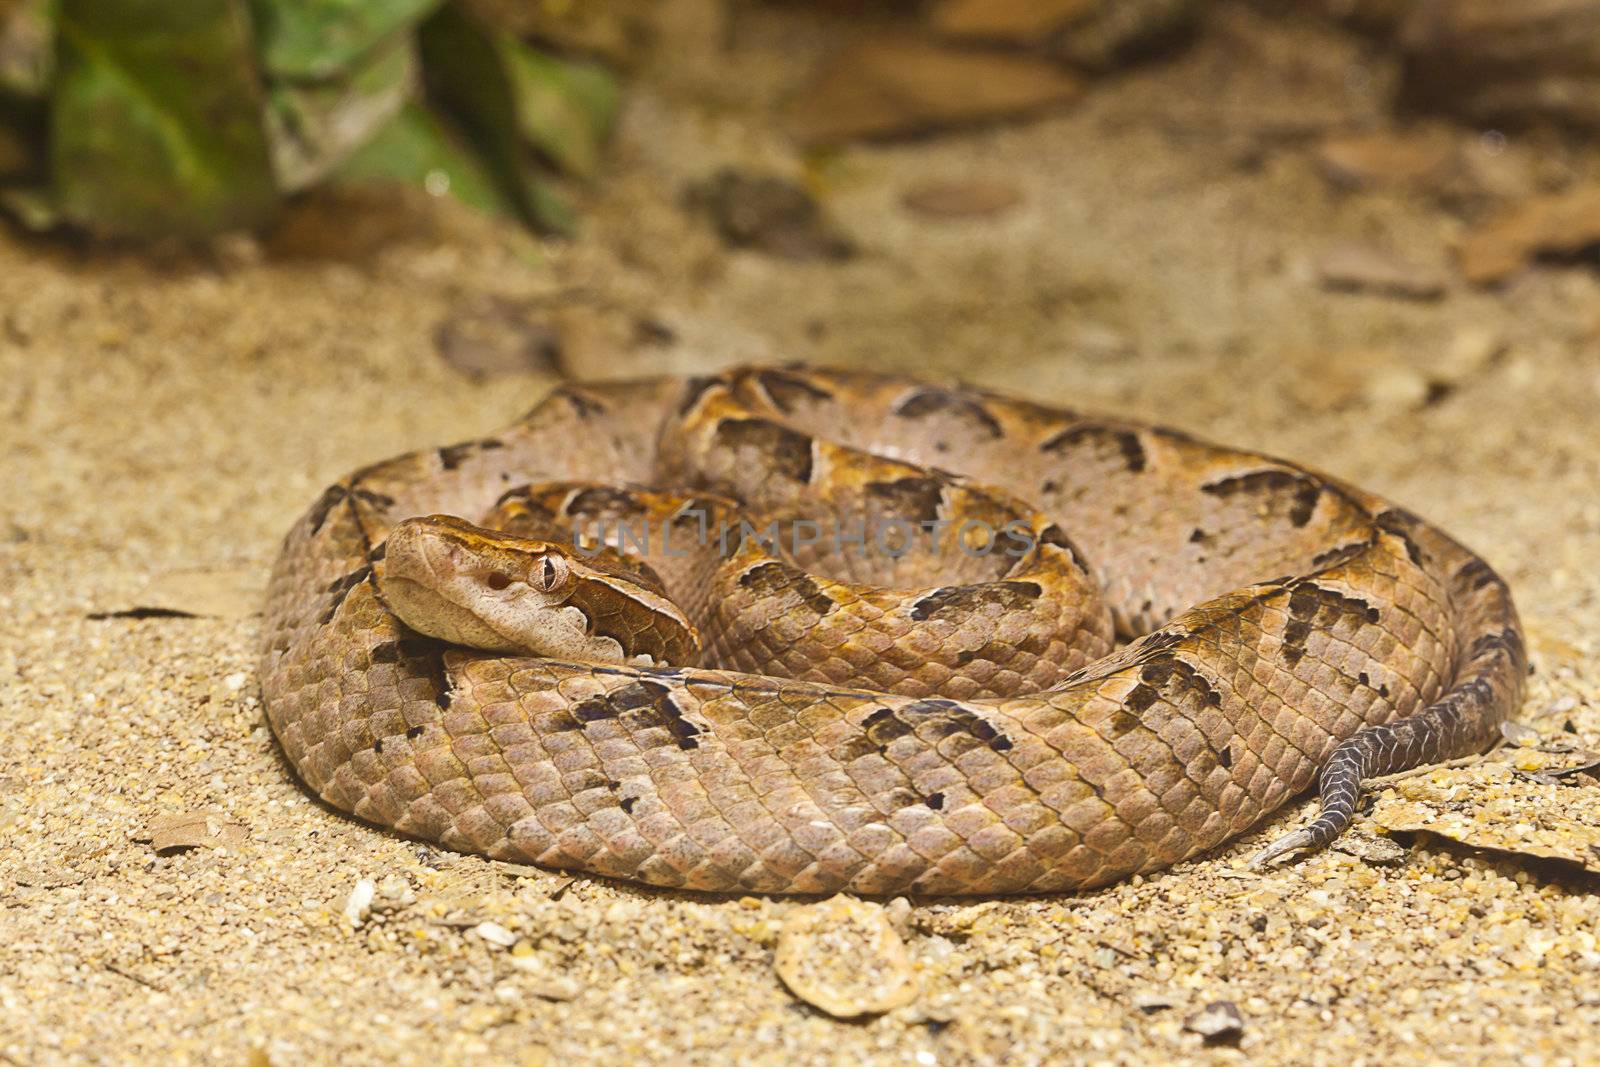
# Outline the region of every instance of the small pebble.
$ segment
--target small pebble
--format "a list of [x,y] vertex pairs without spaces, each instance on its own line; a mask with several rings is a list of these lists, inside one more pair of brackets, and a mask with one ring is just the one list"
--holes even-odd
[[369,916],[376,891],[376,884],[372,879],[362,878],[356,883],[344,905],[343,915],[352,928],[359,928]]
[[1208,1004],[1200,1011],[1185,1019],[1184,1030],[1202,1035],[1207,1044],[1225,1044],[1236,1043],[1243,1033],[1245,1025],[1244,1019],[1236,1005],[1228,1001],[1217,1001]]

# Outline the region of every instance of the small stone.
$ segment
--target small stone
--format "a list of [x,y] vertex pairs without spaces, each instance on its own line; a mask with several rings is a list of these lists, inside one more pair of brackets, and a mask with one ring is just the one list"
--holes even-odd
[[779,977],[795,996],[836,1018],[849,1018],[882,1014],[916,1000],[917,982],[904,944],[883,907],[841,895],[822,903],[798,908],[783,922],[774,963]]
[[1500,733],[1508,743],[1521,747],[1530,747],[1538,744],[1540,739],[1539,732],[1531,727],[1512,721],[1508,720],[1500,724]]
[[1145,1014],[1154,1014],[1169,1009],[1175,1005],[1175,1001],[1165,994],[1146,992],[1134,996],[1132,1003],[1135,1008]]
[[372,879],[362,878],[356,882],[344,906],[342,914],[352,928],[359,928],[371,914],[371,907],[376,891],[376,884]]
[[1388,365],[1376,369],[1371,373],[1362,392],[1364,400],[1376,408],[1396,408],[1413,409],[1421,407],[1427,402],[1430,392],[1430,383],[1427,377],[1413,368],[1401,365]]
[[1410,853],[1391,838],[1350,830],[1334,841],[1333,847],[1339,851],[1357,858],[1371,866],[1384,867],[1397,866],[1407,859]]
[[517,942],[517,936],[503,925],[485,920],[473,927],[473,933],[482,939],[497,946],[509,948]]
[[1206,1005],[1202,1010],[1185,1019],[1184,1030],[1202,1035],[1207,1045],[1236,1044],[1243,1034],[1245,1022],[1237,1006],[1230,1001],[1217,1001]]
[[241,672],[235,672],[227,675],[223,679],[225,687],[231,692],[237,692],[242,689],[247,680],[247,675]]

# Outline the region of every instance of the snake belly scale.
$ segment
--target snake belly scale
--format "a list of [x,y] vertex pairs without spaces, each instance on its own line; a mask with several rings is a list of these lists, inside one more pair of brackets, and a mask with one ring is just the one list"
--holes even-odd
[[[674,888],[770,893],[999,894],[1087,888],[1176,863],[1240,834],[1320,778],[1322,809],[1315,821],[1273,844],[1270,854],[1325,844],[1351,822],[1363,778],[1480,750],[1521,700],[1527,667],[1520,626],[1507,586],[1484,561],[1426,521],[1373,495],[1287,461],[1201,442],[1174,430],[1064,410],[968,388],[871,373],[790,367],[738,369],[710,378],[565,385],[496,436],[398,457],[357,471],[329,487],[288,532],[267,593],[261,672],[269,721],[302,781],[330,804],[365,820],[459,850]],[[560,660],[457,647],[407,628],[381,597],[386,536],[403,519],[440,513],[476,521],[516,486],[563,481],[658,485],[685,433],[696,433],[732,467],[828,493],[819,451],[831,444],[965,476],[1026,501],[1071,537],[1124,644],[1036,691],[962,699],[891,694],[844,681],[796,680],[716,669]],[[741,416],[705,400],[737,396]]]

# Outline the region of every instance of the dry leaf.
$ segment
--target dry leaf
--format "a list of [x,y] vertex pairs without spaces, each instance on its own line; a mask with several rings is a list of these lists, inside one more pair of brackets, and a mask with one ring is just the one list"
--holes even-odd
[[1063,27],[1081,18],[1099,6],[1101,0],[943,0],[930,11],[929,22],[935,31],[945,36],[1024,43],[1042,43]]
[[1472,284],[1485,285],[1500,281],[1521,269],[1538,255],[1573,256],[1600,242],[1600,186],[1588,186],[1560,194],[1533,198],[1504,212],[1470,233],[1459,248],[1459,259],[1463,274]]
[[1075,99],[1081,92],[1081,80],[1047,60],[1033,56],[975,50],[917,41],[879,41],[852,47],[830,64],[796,106],[792,118],[796,136],[809,143],[911,134],[988,120],[1019,116]]
[[1336,184],[1356,187],[1378,185],[1413,185],[1426,184],[1442,177],[1453,161],[1453,146],[1445,138],[1391,133],[1373,133],[1350,136],[1338,136],[1327,139],[1316,150],[1316,159],[1326,177]]
[[160,852],[201,847],[220,848],[248,839],[248,830],[241,824],[231,820],[221,811],[212,809],[194,812],[170,813],[158,816],[150,821],[141,835],[135,839],[149,842],[155,851]]
[[1437,299],[1445,293],[1445,279],[1437,273],[1384,250],[1362,245],[1343,245],[1330,250],[1319,259],[1317,269],[1320,282],[1324,288],[1337,291],[1373,293],[1410,299],[1427,300]]
[[166,572],[153,576],[136,605],[94,612],[87,617],[94,619],[129,619],[206,617],[230,619],[244,618],[259,612],[264,596],[264,573],[259,567],[207,568]]
[[942,218],[966,218],[995,216],[1018,204],[1022,199],[1022,193],[1014,186],[1004,182],[977,179],[969,181],[937,181],[920,184],[906,191],[902,197],[902,203],[909,209],[920,214]]
[[880,1014],[913,1002],[917,994],[916,979],[904,944],[881,906],[840,895],[819,904],[798,908],[786,919],[780,932],[775,964],[778,975],[795,996],[839,1019]]
[[1423,831],[1473,847],[1545,859],[1564,860],[1600,874],[1600,804],[1594,803],[1595,791],[1516,776],[1497,764],[1484,764],[1462,769],[1438,771],[1398,781],[1378,795],[1371,818],[1376,825],[1392,832]]

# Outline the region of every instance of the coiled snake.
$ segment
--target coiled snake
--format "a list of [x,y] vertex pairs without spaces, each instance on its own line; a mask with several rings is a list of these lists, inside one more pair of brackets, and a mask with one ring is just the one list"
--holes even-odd
[[[562,386],[499,435],[367,466],[329,487],[288,533],[268,591],[261,671],[269,721],[299,776],[326,801],[363,819],[460,850],[658,885],[716,891],[996,894],[1090,887],[1176,863],[1246,830],[1320,776],[1322,813],[1262,855],[1326,844],[1352,820],[1362,778],[1478,751],[1521,700],[1527,661],[1507,586],[1485,562],[1425,521],[1365,492],[1283,460],[1203,443],[1176,431],[902,377],[793,367],[741,369],[713,377]],[[1019,533],[1019,553],[881,551],[873,534],[774,552],[699,536],[682,562],[656,548],[643,566],[594,545],[548,546],[549,526],[633,513],[669,524],[725,508],[733,495],[787,536],[807,513],[955,527],[963,506]],[[501,637],[520,624],[566,655],[520,653]],[[726,629],[704,637],[709,667],[694,666],[694,638],[714,615]],[[544,611],[531,625],[507,620],[519,603]],[[768,661],[797,677],[748,673]]]

